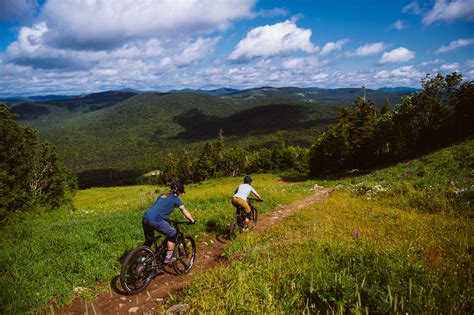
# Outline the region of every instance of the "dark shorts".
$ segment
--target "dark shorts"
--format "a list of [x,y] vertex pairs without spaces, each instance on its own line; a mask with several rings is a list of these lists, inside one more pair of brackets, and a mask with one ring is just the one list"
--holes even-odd
[[176,238],[177,232],[171,225],[170,223],[165,220],[154,221],[145,219],[143,219],[142,222],[143,229],[146,242],[152,242],[154,237],[154,230],[156,230],[161,233],[165,235],[169,241],[174,242],[175,242]]

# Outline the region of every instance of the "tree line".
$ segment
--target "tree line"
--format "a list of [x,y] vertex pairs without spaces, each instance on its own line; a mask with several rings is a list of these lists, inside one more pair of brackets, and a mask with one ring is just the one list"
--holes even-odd
[[315,176],[337,174],[341,172],[356,169],[369,169],[412,158],[447,145],[474,136],[474,85],[473,81],[463,82],[461,74],[455,72],[446,76],[438,74],[434,78],[429,75],[422,79],[423,90],[406,97],[392,110],[388,102],[380,109],[375,108],[373,102],[361,98],[357,99],[352,107],[342,107],[337,123],[318,138],[312,147],[309,156],[310,175]]
[[167,153],[164,159],[159,179],[163,183],[168,183],[174,180],[178,179],[186,183],[199,182],[214,178],[229,176],[235,176],[243,174],[258,173],[277,171],[285,171],[292,170],[296,172],[305,172],[307,168],[309,149],[296,146],[289,146],[282,142],[275,144],[271,149],[265,148],[258,150],[252,151],[244,147],[238,147],[226,148],[225,141],[222,130],[220,130],[217,139],[213,142],[207,142],[202,149],[198,156],[193,156],[186,150],[176,153]]

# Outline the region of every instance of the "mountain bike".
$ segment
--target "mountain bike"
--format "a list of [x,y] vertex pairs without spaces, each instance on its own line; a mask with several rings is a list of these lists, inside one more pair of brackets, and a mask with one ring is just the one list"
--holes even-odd
[[[172,265],[175,272],[179,275],[183,275],[189,272],[195,263],[196,255],[196,247],[194,239],[190,236],[184,235],[178,227],[182,224],[190,224],[189,220],[185,222],[168,220],[178,233],[175,247],[173,251],[173,256],[177,259],[170,264],[164,263],[167,249],[167,239],[162,235],[155,237],[151,246],[147,246],[143,245],[136,248],[128,254],[122,264],[120,277],[121,285],[127,294],[136,294],[141,292],[149,285],[150,281],[163,271],[167,266]],[[156,242],[163,237],[163,239],[160,243]]]
[[230,224],[229,234],[229,238],[232,239],[236,238],[238,234],[242,233],[244,231],[251,231],[256,227],[258,219],[258,210],[253,204],[254,201],[258,202],[262,202],[264,200],[253,198],[246,198],[251,210],[248,224],[245,224],[245,219],[246,215],[244,210],[242,207],[238,207],[236,210],[234,222]]

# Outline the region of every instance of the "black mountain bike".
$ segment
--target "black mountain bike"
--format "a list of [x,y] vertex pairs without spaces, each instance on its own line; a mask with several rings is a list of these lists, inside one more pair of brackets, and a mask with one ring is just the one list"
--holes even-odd
[[[122,264],[120,277],[121,285],[127,294],[136,294],[143,291],[147,287],[151,280],[159,274],[169,265],[164,262],[167,249],[167,239],[162,235],[155,237],[151,246],[140,246],[131,251],[126,257]],[[175,228],[178,234],[176,244],[172,255],[177,259],[171,264],[175,272],[179,275],[183,275],[189,272],[193,266],[196,258],[196,247],[194,239],[190,236],[185,235],[179,230],[179,225],[184,224],[190,224],[190,222],[173,221],[169,220],[170,224]],[[161,243],[156,242],[163,237]]]
[[229,238],[232,239],[236,238],[238,234],[239,234],[246,230],[249,231],[253,230],[256,227],[258,219],[258,212],[257,208],[253,205],[253,201],[260,202],[264,200],[253,198],[247,198],[247,201],[250,207],[251,211],[249,219],[249,223],[245,224],[245,212],[242,207],[238,207],[236,210],[234,222],[230,224],[229,234]]

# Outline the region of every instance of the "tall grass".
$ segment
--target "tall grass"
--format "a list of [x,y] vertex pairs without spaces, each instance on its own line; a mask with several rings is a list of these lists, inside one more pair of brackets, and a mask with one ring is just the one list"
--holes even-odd
[[408,162],[403,163],[343,182],[339,187],[349,191],[353,195],[369,200],[376,199],[390,205],[409,210],[416,210],[425,212],[453,214],[474,217],[474,172],[474,140],[469,140],[464,142]]
[[[56,307],[70,301],[74,296],[74,289],[85,288],[79,290],[83,296],[94,296],[98,290],[108,290],[108,286],[119,272],[121,258],[131,249],[143,241],[141,218],[144,212],[154,200],[159,192],[165,192],[167,187],[144,186],[97,188],[79,191],[75,200],[76,211],[64,211],[44,214],[40,216],[26,216],[22,222],[2,228],[0,236],[0,280],[3,286],[0,295],[1,312],[7,314],[41,310],[51,304]],[[230,198],[237,185],[241,183],[242,178],[226,178],[186,187],[187,193],[181,198],[188,209],[200,223],[191,227],[186,227],[186,232],[201,238],[225,232],[232,217],[233,212]],[[254,177],[254,186],[267,202],[259,204],[259,210],[263,213],[275,208],[277,204],[285,204],[302,198],[311,193],[312,182],[295,183],[291,184],[279,182],[277,177],[272,175],[259,175]],[[184,218],[175,210],[175,218]],[[97,282],[105,282],[104,286],[97,286]]]
[[226,251],[230,264],[202,275],[187,289],[183,301],[192,306],[194,312],[231,313],[251,312],[256,313],[316,313],[320,312],[345,313],[406,313],[462,313],[472,311],[472,265],[471,261],[473,222],[440,215],[430,215],[417,212],[412,213],[351,197],[347,193],[337,192],[329,200],[302,210],[271,230],[261,235],[249,234],[232,243]]

